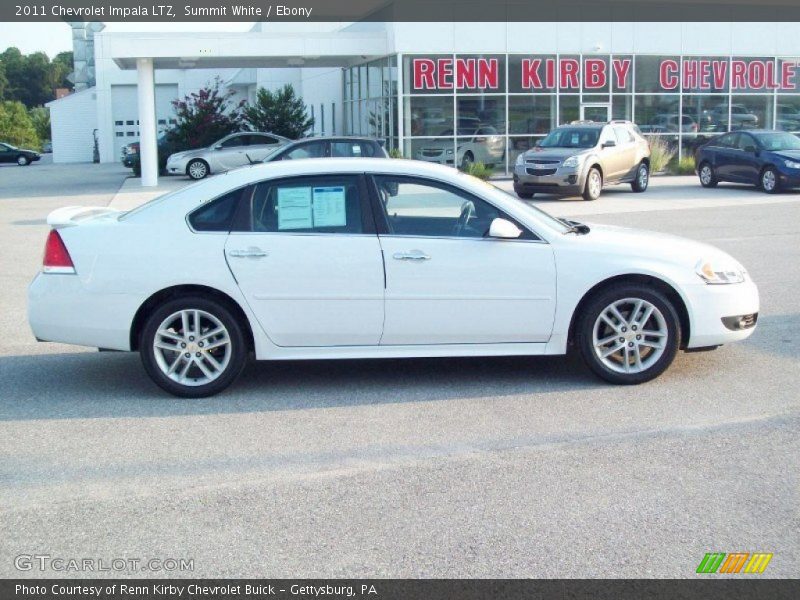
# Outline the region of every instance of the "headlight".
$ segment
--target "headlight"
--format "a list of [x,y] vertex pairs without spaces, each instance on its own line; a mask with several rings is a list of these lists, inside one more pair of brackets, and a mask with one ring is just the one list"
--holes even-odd
[[452,155],[454,152],[452,148],[448,148],[450,149],[446,149],[446,154],[448,155]]
[[577,155],[576,156],[572,156],[568,158],[564,161],[562,166],[567,167],[578,167],[582,158]]
[[733,263],[726,264],[707,260],[699,260],[694,270],[700,278],[704,280],[707,284],[727,284],[740,283],[744,281],[746,273],[742,267]]
[[516,165],[519,166],[523,165],[525,161],[524,153],[520,153],[516,159]]
[[797,162],[789,160],[784,160],[786,167],[794,169],[800,169],[800,162]]

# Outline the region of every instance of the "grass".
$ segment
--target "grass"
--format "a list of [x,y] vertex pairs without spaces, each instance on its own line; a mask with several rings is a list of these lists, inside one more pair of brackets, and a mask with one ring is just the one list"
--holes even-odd
[[665,171],[675,155],[675,150],[671,149],[666,141],[659,137],[652,136],[647,139],[650,145],[650,162],[651,172],[656,173]]
[[676,175],[691,175],[695,173],[695,161],[693,156],[683,156],[680,160],[674,159],[669,163],[669,172]]
[[475,162],[470,164],[465,168],[460,170],[470,175],[474,176],[485,181],[489,179],[493,173],[493,169],[488,167],[482,162]]

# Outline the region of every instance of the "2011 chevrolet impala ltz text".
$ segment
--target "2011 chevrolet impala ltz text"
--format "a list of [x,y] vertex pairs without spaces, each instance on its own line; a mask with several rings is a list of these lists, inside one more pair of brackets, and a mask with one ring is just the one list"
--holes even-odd
[[127,213],[103,208],[67,207],[51,212],[43,266],[29,288],[29,322],[37,339],[140,353],[146,371],[160,387],[178,396],[197,397],[218,393],[234,381],[252,354],[258,360],[519,355],[560,355],[575,347],[595,374],[613,383],[632,384],[654,379],[670,365],[678,350],[709,348],[749,337],[755,326],[759,308],[758,290],[742,265],[717,248],[667,235],[556,219],[489,184],[446,167],[405,160],[328,158],[277,162],[238,169],[167,194]]

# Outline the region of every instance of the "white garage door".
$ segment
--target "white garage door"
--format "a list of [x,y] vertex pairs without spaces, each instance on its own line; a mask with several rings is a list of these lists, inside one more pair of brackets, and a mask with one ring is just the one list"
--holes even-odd
[[[121,154],[121,148],[126,145],[139,139],[138,100],[136,86],[132,85],[111,85],[114,140],[114,156],[118,159]],[[178,98],[178,86],[168,84],[156,85],[155,93],[157,126],[159,134],[170,126],[175,124],[174,112],[171,102]]]

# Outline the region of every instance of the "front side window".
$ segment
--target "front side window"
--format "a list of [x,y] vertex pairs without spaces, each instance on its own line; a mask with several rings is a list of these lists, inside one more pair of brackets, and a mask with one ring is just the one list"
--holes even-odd
[[325,157],[325,142],[318,141],[300,145],[284,153],[280,158],[282,160],[290,160]]
[[496,218],[510,218],[491,204],[457,188],[442,183],[409,177],[381,175],[374,178],[387,223],[389,234],[416,236],[482,238],[486,236],[492,221]]
[[353,175],[293,178],[258,184],[251,202],[251,230],[255,232],[276,233],[343,233],[356,234],[364,232],[358,177]]
[[228,232],[231,230],[239,201],[242,196],[248,188],[242,188],[233,191],[209,202],[205,205],[191,213],[189,217],[189,223],[195,231],[202,232]]

